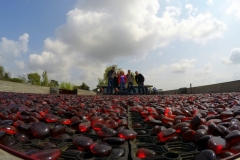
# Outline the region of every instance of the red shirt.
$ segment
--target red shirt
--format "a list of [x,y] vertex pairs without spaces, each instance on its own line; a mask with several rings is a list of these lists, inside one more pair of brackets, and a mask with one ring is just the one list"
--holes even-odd
[[121,76],[124,76],[124,83],[126,83],[126,76],[124,75],[119,75],[118,77],[118,81],[119,85],[121,81]]

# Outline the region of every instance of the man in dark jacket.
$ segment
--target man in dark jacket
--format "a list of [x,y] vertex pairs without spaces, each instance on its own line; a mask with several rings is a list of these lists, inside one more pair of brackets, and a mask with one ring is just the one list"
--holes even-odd
[[135,79],[136,83],[137,81],[138,87],[138,93],[140,94],[144,94],[144,80],[145,80],[144,76],[140,73],[139,74],[137,70],[135,73],[136,74]]
[[[114,76],[116,75],[115,68],[116,67],[112,67],[112,70],[109,70],[107,74],[108,81],[107,94],[112,94],[113,93],[114,81]],[[110,93],[109,91],[110,88]]]

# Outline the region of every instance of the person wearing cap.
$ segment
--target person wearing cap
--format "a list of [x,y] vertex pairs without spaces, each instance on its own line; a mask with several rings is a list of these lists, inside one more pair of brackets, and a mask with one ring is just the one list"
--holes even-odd
[[107,94],[112,94],[113,93],[114,81],[114,76],[116,76],[115,67],[112,67],[112,69],[108,71],[107,75],[108,81]]
[[144,80],[145,80],[144,76],[140,73],[139,74],[137,70],[135,73],[136,74],[135,79],[136,83],[137,81],[138,87],[138,93],[140,94],[144,94]]

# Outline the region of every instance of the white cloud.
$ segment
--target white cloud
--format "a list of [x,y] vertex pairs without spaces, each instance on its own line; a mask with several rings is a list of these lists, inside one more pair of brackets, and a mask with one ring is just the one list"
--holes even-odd
[[21,69],[21,72],[25,72],[26,68],[24,60],[24,56],[26,55],[28,51],[28,47],[29,35],[26,33],[22,34],[24,35],[19,36],[18,40],[12,40],[5,37],[2,37],[0,41],[0,65],[2,65],[8,73],[9,72],[10,72],[12,77],[16,77],[19,73],[19,69]]
[[218,20],[213,18],[211,14],[199,14],[197,17],[191,16],[186,19],[179,19],[179,15],[181,14],[181,9],[171,6],[167,6],[162,17],[158,17],[157,14],[159,12],[160,6],[157,0],[147,1],[142,0],[122,1],[117,5],[113,2],[108,0],[105,0],[100,3],[95,0],[91,0],[89,1],[79,1],[79,3],[75,9],[68,12],[67,17],[66,24],[59,27],[56,31],[56,37],[53,39],[48,39],[45,41],[56,41],[64,46],[69,47],[69,55],[73,52],[77,52],[83,57],[91,60],[95,60],[103,62],[109,62],[119,57],[137,55],[148,52],[157,48],[168,45],[173,40],[178,38],[183,39],[192,40],[198,43],[206,43],[208,40],[221,37],[225,28],[225,24]]
[[31,54],[29,58],[30,65],[33,65],[35,67],[46,65],[47,62],[47,65],[52,65],[56,66],[57,65],[56,61],[57,59],[56,55],[52,54],[54,53],[44,51],[44,52],[41,53],[41,55],[35,54]]
[[214,79],[213,76],[217,77],[218,76],[214,75],[213,71],[213,67],[211,63],[207,63],[203,66],[204,67],[198,70],[193,70],[190,74],[189,72],[188,78],[189,82],[191,82],[193,86],[199,86],[203,85],[212,84]]
[[186,4],[185,7],[188,11],[187,13],[190,17],[190,15],[195,15],[197,10],[199,10],[197,8],[193,8],[192,4]]
[[[58,38],[64,43],[70,46],[72,51],[77,51],[86,58],[93,60],[102,61],[106,62],[111,61],[117,57],[127,56],[145,53],[150,50],[156,48],[156,42],[152,43],[158,39],[152,32],[155,32],[154,23],[158,20],[156,16],[159,8],[159,3],[155,0],[149,2],[132,0],[134,1],[124,1],[117,5],[111,1],[105,0],[100,3],[94,0],[92,1],[82,1],[75,9],[68,12],[67,17],[67,21],[65,25],[59,27],[56,32]],[[91,5],[94,4],[94,7]]]
[[227,1],[231,4],[230,5],[226,10],[226,13],[229,14],[233,14],[238,18],[240,18],[240,9],[239,11],[240,5],[240,1],[238,0],[229,0]]
[[193,8],[194,7],[190,4],[186,4],[185,7],[187,10],[188,8],[188,14],[190,14],[192,12]]
[[224,57],[223,59],[222,57],[222,61],[221,59],[222,63],[227,64],[231,64],[232,63],[228,58]]
[[156,86],[160,86],[161,82],[165,81],[163,79],[163,75],[166,70],[169,67],[165,65],[161,65],[151,69],[146,73],[145,74],[144,76],[146,81],[145,84]]
[[197,60],[196,59],[192,59],[190,60],[186,59],[182,59],[179,63],[174,63],[170,65],[170,68],[171,72],[176,73],[183,73],[190,69],[194,67],[193,63]]
[[196,71],[195,76],[195,77],[199,78],[200,77],[205,77],[210,74],[212,73],[212,69],[213,67],[211,63],[208,63],[204,65],[202,69]]
[[72,65],[73,65],[72,61],[69,56],[68,57],[66,53],[65,56],[63,56],[57,55],[51,52],[43,51],[40,55],[36,54],[31,54],[29,57],[28,63],[28,67],[32,70],[37,72],[40,73],[44,71],[46,71],[51,74],[52,74],[53,77],[58,77],[62,80],[70,80],[69,73],[70,70]]
[[15,63],[18,68],[23,69],[25,68],[25,64],[24,61],[21,61],[15,60]]
[[[141,57],[132,59],[131,62],[139,62],[147,57],[148,52],[167,45],[176,39],[189,40],[199,43],[205,43],[212,39],[221,37],[226,28],[225,24],[219,20],[215,19],[210,13],[204,14],[192,15],[186,18],[179,18],[182,13],[182,9],[172,6],[167,6],[163,12],[162,17],[159,17],[160,7],[158,0],[153,0],[149,1],[143,0],[123,0],[118,2],[118,6],[113,0],[102,0],[101,2],[97,0],[89,0],[85,1],[77,1],[76,7],[67,13],[66,23],[58,27],[55,32],[55,36],[51,38],[47,38],[44,42],[44,51],[40,54],[33,54],[29,56],[28,66],[33,70],[46,70],[51,74],[62,79],[67,79],[78,76],[77,79],[80,81],[87,81],[90,83],[96,83],[97,76],[101,77],[106,65],[119,58],[123,58]],[[183,72],[189,67],[182,64],[178,64],[184,66],[179,69],[173,68],[174,72]],[[72,71],[79,71],[79,73],[72,73]],[[189,65],[191,66],[192,61]]]
[[215,0],[207,0],[207,4],[209,5],[212,5]]
[[240,64],[240,48],[233,48],[231,52],[231,54],[229,59],[225,57],[222,59],[222,63],[229,64]]
[[239,73],[240,73],[238,68],[234,66],[228,66],[227,68],[223,66],[217,66],[210,63],[206,63],[202,68],[198,70],[193,70],[190,74],[189,72],[187,78],[191,81],[194,87],[196,86],[200,86],[213,84],[226,82],[236,80],[240,79],[239,78]]
[[233,72],[232,79],[233,80],[239,80],[240,78],[240,72],[238,71],[234,73]]
[[159,52],[158,55],[158,56],[162,56],[163,54],[163,52]]
[[1,38],[0,45],[0,57],[2,57],[4,59],[8,60],[13,58],[13,56],[16,57],[20,55],[22,53],[26,53],[28,51],[28,47],[29,35],[26,33],[23,34],[23,35],[19,37],[18,41],[16,41],[10,40],[4,37]]
[[225,24],[215,18],[213,18],[211,13],[201,14],[203,13],[201,13],[196,16],[197,17],[190,16],[188,19],[184,20],[180,23],[179,24],[179,33],[183,41],[184,40],[192,40],[196,42],[196,43],[200,43],[204,44],[208,41],[212,39],[222,37],[223,35],[223,30],[224,32],[227,28]]
[[142,54],[139,58],[135,58],[129,61],[130,63],[134,63],[139,62],[146,59],[147,55],[147,53]]
[[76,85],[80,85],[83,82],[87,83],[92,88],[94,88],[96,84],[98,78],[102,77],[104,71],[106,67],[106,63],[91,62],[85,60],[80,57],[78,57],[78,54],[64,54],[60,55],[58,51],[56,55],[51,52],[43,51],[40,55],[36,54],[31,54],[29,58],[28,65],[31,70],[36,72],[41,73],[46,70],[48,72],[50,80],[51,79],[55,79],[60,81],[70,81]]
[[167,66],[165,65],[161,65],[161,66],[151,69],[148,73],[149,76],[157,76],[162,73],[167,69]]

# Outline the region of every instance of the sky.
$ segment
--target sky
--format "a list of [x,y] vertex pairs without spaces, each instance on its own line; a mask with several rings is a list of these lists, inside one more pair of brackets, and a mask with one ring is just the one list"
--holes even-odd
[[102,78],[106,67],[115,64],[126,72],[128,69],[141,73],[145,78],[145,85],[152,85],[158,89],[169,90],[185,87],[189,87],[191,82],[192,87],[236,80],[240,80],[240,0],[203,0],[199,1],[193,0],[120,0],[44,0],[39,1],[27,0],[8,0],[0,2],[0,63],[12,77],[25,76],[29,73],[38,72],[41,76],[43,71],[47,71],[49,79],[68,82],[78,85],[84,82],[92,89],[96,88],[98,78]]

